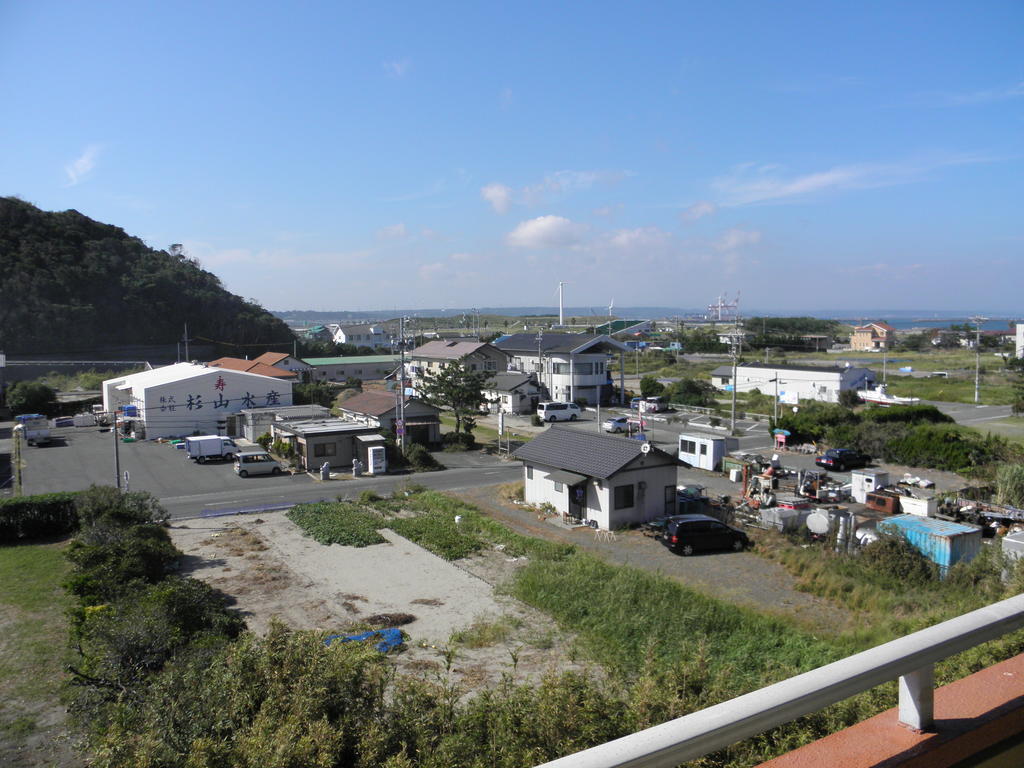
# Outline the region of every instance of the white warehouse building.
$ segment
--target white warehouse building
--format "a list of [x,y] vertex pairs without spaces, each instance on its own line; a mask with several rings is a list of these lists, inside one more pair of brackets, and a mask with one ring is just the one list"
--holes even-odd
[[[870,369],[851,366],[776,365],[762,363],[742,363],[737,366],[735,387],[738,393],[756,391],[773,397],[777,394],[780,402],[795,405],[804,400],[815,400],[825,402],[838,403],[840,391],[872,388],[875,382],[875,373]],[[721,366],[712,371],[711,380],[714,387],[727,391],[732,391],[732,366]]]
[[179,363],[104,381],[102,386],[104,411],[122,410],[127,416],[134,416],[144,427],[146,438],[187,436],[196,433],[224,433],[228,414],[234,414],[246,409],[292,405],[292,383],[286,380],[240,371],[191,363]]

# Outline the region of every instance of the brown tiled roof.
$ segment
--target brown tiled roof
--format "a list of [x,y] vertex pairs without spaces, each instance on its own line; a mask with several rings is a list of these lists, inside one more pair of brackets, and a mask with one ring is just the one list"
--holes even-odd
[[396,397],[394,393],[377,391],[365,391],[347,399],[339,405],[339,409],[378,417],[396,408]]
[[411,352],[411,358],[423,358],[449,360],[458,360],[489,345],[478,341],[459,341],[437,340],[425,343]]
[[206,364],[210,367],[216,367],[262,375],[282,379],[292,379],[297,378],[297,373],[277,368],[255,360],[247,360],[229,357],[223,357]]
[[272,352],[266,352],[253,359],[255,360],[253,362],[261,363],[272,366],[275,365],[290,356],[286,353]]

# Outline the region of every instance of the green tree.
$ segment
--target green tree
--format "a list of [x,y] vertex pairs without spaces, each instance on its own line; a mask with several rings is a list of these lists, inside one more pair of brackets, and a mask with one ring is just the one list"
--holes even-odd
[[996,471],[996,499],[997,503],[1018,507],[1024,507],[1024,464],[1000,464]]
[[640,386],[641,396],[648,397],[660,395],[665,389],[664,385],[653,376],[648,375],[643,377],[640,382]]
[[452,362],[447,364],[435,374],[426,373],[420,391],[426,401],[438,407],[447,408],[453,412],[456,420],[456,433],[468,432],[471,426],[464,426],[464,421],[479,409],[484,400],[482,390],[489,376],[484,373],[468,371],[460,363]]
[[715,404],[716,392],[711,383],[691,378],[682,378],[671,387],[669,397],[672,402],[694,406],[707,407]]
[[333,405],[336,391],[330,383],[322,381],[297,383],[293,387],[293,401],[294,405],[315,404],[328,408]]
[[7,392],[7,404],[14,414],[33,413],[39,413],[52,416],[56,409],[56,392],[50,387],[40,382],[30,381],[16,382]]

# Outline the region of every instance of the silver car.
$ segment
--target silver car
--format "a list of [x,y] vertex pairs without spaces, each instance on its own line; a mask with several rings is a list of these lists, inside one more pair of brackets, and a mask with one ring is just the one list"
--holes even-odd
[[619,417],[612,417],[603,422],[602,428],[605,432],[616,433],[628,432],[629,428],[629,417],[621,416]]

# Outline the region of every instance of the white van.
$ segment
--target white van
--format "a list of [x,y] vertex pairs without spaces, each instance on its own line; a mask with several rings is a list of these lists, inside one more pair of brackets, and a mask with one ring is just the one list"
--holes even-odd
[[552,422],[565,420],[574,421],[578,419],[582,412],[579,406],[574,403],[560,402],[543,402],[538,404],[537,409],[537,415],[542,421]]
[[268,474],[277,475],[282,473],[281,467],[267,452],[260,450],[240,451],[235,455],[234,464],[234,470],[239,476],[244,478],[251,475]]

